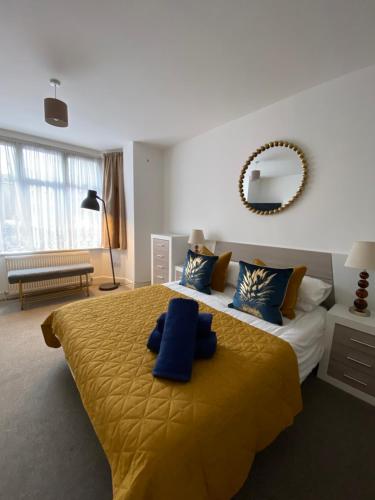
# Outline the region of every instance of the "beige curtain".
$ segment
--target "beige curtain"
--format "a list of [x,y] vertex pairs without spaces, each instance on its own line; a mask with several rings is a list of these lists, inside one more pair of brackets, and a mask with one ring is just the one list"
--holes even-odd
[[[106,205],[109,230],[112,248],[126,249],[126,233],[125,210],[124,180],[123,175],[123,152],[115,152],[104,154],[103,196]],[[105,222],[103,213],[102,236],[102,247],[109,247]]]

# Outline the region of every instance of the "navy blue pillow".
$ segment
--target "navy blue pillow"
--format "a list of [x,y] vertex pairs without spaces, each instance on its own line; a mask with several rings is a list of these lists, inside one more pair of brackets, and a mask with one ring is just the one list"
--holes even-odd
[[211,294],[211,290],[210,288],[213,269],[218,257],[219,256],[208,256],[199,254],[189,250],[186,257],[183,269],[182,278],[180,282],[181,285],[194,289],[207,294]]
[[240,268],[236,291],[232,302],[228,306],[253,315],[271,323],[282,325],[282,314],[280,310],[284,300],[289,280],[293,272],[293,268],[287,269],[279,269],[262,266],[257,265],[240,261],[239,264]]

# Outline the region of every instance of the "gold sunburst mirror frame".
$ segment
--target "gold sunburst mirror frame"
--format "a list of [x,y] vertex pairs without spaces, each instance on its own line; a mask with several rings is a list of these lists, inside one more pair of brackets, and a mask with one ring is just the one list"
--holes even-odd
[[[303,151],[296,145],[287,141],[281,140],[277,141],[273,141],[265,144],[256,150],[248,159],[242,168],[239,180],[239,191],[242,202],[251,212],[261,215],[270,215],[278,213],[289,207],[301,194],[306,184],[308,172],[307,169],[307,162]],[[246,198],[244,194],[244,179],[247,171],[252,162],[254,162],[260,154],[274,147],[283,147],[288,148],[296,153],[300,160],[302,175],[300,184],[295,193],[290,199],[281,206],[270,210],[261,210],[254,207]]]

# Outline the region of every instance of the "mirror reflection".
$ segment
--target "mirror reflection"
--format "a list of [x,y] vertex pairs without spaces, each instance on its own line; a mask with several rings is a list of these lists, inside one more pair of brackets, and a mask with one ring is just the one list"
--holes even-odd
[[247,202],[248,208],[263,212],[269,212],[278,211],[289,204],[297,195],[303,185],[305,174],[303,154],[293,149],[289,146],[275,146],[268,148],[256,155],[248,165],[242,179],[242,199]]

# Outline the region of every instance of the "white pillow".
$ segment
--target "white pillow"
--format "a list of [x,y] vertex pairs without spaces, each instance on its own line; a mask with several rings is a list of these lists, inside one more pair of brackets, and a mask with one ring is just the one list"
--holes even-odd
[[237,288],[237,284],[239,272],[239,262],[231,261],[230,260],[227,270],[226,280],[226,284]]
[[299,289],[297,302],[296,307],[298,309],[306,312],[310,312],[326,300],[330,294],[333,286],[316,278],[305,276],[302,281],[301,285]]

